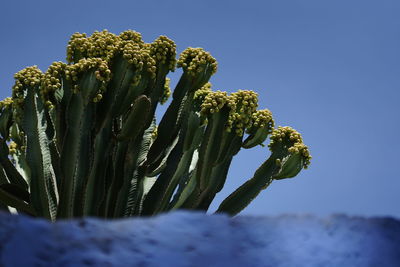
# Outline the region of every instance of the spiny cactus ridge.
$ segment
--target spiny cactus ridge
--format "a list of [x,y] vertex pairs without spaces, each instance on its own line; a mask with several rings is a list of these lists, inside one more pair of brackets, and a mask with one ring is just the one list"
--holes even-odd
[[[76,33],[72,35],[67,47],[67,63],[55,62],[43,73],[36,66],[28,67],[15,74],[15,84],[12,89],[12,96],[0,101],[0,208],[12,212],[21,212],[34,216],[44,217],[50,220],[83,216],[98,216],[107,218],[153,215],[175,209],[190,209],[207,210],[215,196],[224,186],[233,157],[243,148],[247,149],[262,144],[270,136],[271,141],[269,147],[271,154],[250,179],[224,200],[217,211],[235,215],[248,205],[254,198],[274,180],[293,177],[310,164],[310,154],[299,133],[289,127],[279,127],[275,130],[271,112],[267,109],[258,110],[258,94],[252,91],[242,90],[232,93],[212,90],[208,79],[217,72],[217,62],[209,53],[200,48],[186,48],[176,60],[176,44],[165,36],[161,36],[151,43],[145,43],[139,33],[129,30],[116,35],[105,30],[91,35]],[[177,68],[182,68],[183,73],[172,93],[168,73]],[[161,121],[156,123],[155,114],[158,103],[165,104],[171,95],[172,99]]]

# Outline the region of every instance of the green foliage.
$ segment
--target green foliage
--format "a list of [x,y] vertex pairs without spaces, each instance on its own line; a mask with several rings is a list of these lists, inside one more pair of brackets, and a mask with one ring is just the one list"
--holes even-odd
[[[253,177],[240,187],[223,201],[218,211],[235,215],[248,205],[254,198],[274,180],[292,177],[309,165],[311,157],[299,133],[287,126],[275,129],[271,112],[266,109],[258,110],[257,92],[241,90],[231,94],[211,90],[210,77],[217,71],[217,62],[209,53],[200,48],[187,48],[176,61],[176,44],[163,35],[151,43],[144,43],[139,33],[129,30],[117,35],[106,31],[96,32],[89,36],[78,33],[72,35],[67,48],[67,63],[54,62],[44,74],[35,66],[25,68],[16,74],[11,98],[0,101],[0,208],[46,218],[50,220],[83,216],[97,216],[109,218],[153,215],[175,209],[188,209],[207,210],[215,196],[224,186],[232,159],[242,147],[246,149],[262,144],[270,136],[270,156],[255,173]],[[175,66],[182,68],[183,74],[172,93],[170,87],[168,73],[175,70]],[[155,114],[158,103],[164,104],[172,94],[172,100],[160,122],[156,125]]]

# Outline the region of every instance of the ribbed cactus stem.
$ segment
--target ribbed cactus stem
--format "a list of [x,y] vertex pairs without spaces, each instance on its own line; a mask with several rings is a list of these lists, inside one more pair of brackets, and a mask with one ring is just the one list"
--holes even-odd
[[150,167],[150,172],[158,166],[166,155],[167,151],[171,151],[171,146],[177,137],[183,121],[187,120],[187,114],[192,105],[195,92],[207,83],[210,77],[216,72],[217,68],[216,60],[207,52],[200,48],[189,48],[182,52],[177,63],[178,67],[182,67],[184,72],[179,81],[174,91],[172,102],[168,108],[161,121],[158,128],[159,135],[150,149],[146,163],[146,165]]

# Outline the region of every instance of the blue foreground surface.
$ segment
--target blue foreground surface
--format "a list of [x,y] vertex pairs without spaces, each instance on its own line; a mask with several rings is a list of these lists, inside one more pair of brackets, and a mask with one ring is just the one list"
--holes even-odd
[[389,266],[400,267],[400,221],[392,218],[365,218],[337,215],[326,218],[318,218],[308,215],[285,215],[277,217],[257,217],[239,216],[233,219],[223,215],[208,215],[190,212],[176,212],[151,218],[140,218],[109,221],[91,218],[51,223],[44,220],[0,213],[0,266],[222,266],[309,266]]

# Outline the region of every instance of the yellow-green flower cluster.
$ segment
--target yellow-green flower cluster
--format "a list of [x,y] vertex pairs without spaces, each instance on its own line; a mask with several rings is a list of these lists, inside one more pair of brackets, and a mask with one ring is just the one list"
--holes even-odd
[[193,99],[193,106],[194,110],[199,111],[201,110],[201,106],[204,101],[206,96],[211,92],[212,92],[211,88],[212,84],[209,82],[206,83],[206,84],[199,89],[195,91]]
[[128,30],[121,33],[120,32],[119,38],[124,41],[132,41],[138,45],[139,47],[143,48],[145,44],[140,33],[137,32],[132,30]]
[[200,89],[195,92],[194,99],[194,104],[201,103],[201,113],[204,115],[212,114],[220,111],[222,107],[227,106],[229,109],[229,117],[226,124],[226,130],[230,132],[234,131],[238,136],[242,136],[246,127],[250,127],[252,124],[252,116],[256,111],[258,104],[257,93],[247,90],[239,90],[236,92],[229,95],[225,92],[217,91],[215,92],[211,91],[211,84],[207,83]]
[[158,127],[157,124],[154,128],[153,132],[152,133],[151,137],[153,141],[157,138],[158,132]]
[[175,70],[176,62],[176,45],[172,40],[165,36],[160,36],[152,43],[151,44],[149,48],[150,52],[150,55],[159,63],[167,65],[169,70],[173,71]]
[[83,58],[93,58],[98,57],[109,62],[111,58],[115,55],[115,53],[121,50],[124,50],[127,43],[132,43],[138,47],[137,51],[138,50],[146,48],[146,45],[142,39],[141,34],[135,31],[129,30],[123,32],[118,36],[106,30],[100,32],[96,31],[89,37],[86,36],[86,34],[74,33],[71,37],[67,47],[67,61],[71,63],[72,62],[77,62]]
[[100,58],[104,60],[110,65],[112,57],[117,54],[121,54],[134,68],[137,73],[133,78],[132,85],[138,85],[142,77],[140,73],[142,70],[147,72],[153,80],[156,76],[156,63],[166,64],[170,70],[174,70],[176,63],[176,46],[173,41],[164,36],[160,36],[153,44],[147,44],[143,41],[140,33],[130,30],[123,32],[118,36],[105,30],[99,32],[95,32],[87,38],[86,34],[76,33],[72,35],[67,48],[67,62],[76,62],[82,59],[95,58]]
[[[149,73],[151,78],[156,78],[156,63],[154,59],[150,56],[149,51],[145,49],[141,49],[135,42],[131,41],[125,41],[122,46],[122,54],[124,58],[128,61],[128,63],[133,65],[137,73],[145,69]],[[142,76],[139,75],[134,78],[133,84],[136,85],[140,80]]]
[[124,58],[129,62],[127,63],[134,65],[139,69],[141,70],[142,69],[144,64],[142,61],[141,49],[135,42],[131,41],[125,41],[122,50],[122,54]]
[[189,47],[182,52],[177,63],[177,67],[182,67],[184,71],[191,76],[196,76],[196,75],[205,71],[209,71],[212,76],[217,70],[217,61],[211,55],[211,54],[205,51],[201,48],[193,48]]
[[6,98],[1,101],[0,102],[0,109],[4,108],[5,107],[11,106],[13,103],[13,99],[10,97],[8,97]]
[[274,127],[274,122],[271,111],[267,109],[262,109],[264,110],[258,110],[252,114],[252,124],[248,132],[256,131],[254,130],[256,129],[263,128],[267,128],[269,133],[272,133],[272,131]]
[[304,167],[305,169],[309,166],[311,158],[308,148],[303,142],[301,135],[297,131],[292,128],[287,126],[283,127],[279,126],[278,129],[274,129],[270,137],[271,141],[269,145],[271,152],[277,144],[282,144],[287,148],[290,153],[295,154],[301,154],[304,158]]
[[43,74],[40,69],[39,70],[37,66],[32,66],[24,69],[18,72],[14,75],[15,81],[15,83],[12,89],[13,89],[13,94],[12,92],[13,99],[16,104],[22,104],[24,96],[23,93],[24,89],[29,88],[27,87],[32,88],[36,87],[40,85]]
[[199,89],[195,91],[194,98],[194,99],[198,99],[202,103],[207,95],[211,92],[212,92],[211,88],[212,84],[209,82],[206,83],[206,84]]
[[148,50],[142,50],[142,55],[143,69],[147,71],[152,79],[156,78],[156,70],[157,70],[156,66],[156,62],[151,56]]
[[41,82],[40,92],[47,105],[51,106],[52,104],[49,99],[50,99],[50,95],[54,94],[55,91],[61,88],[61,77],[64,73],[65,70],[67,66],[65,63],[61,62],[55,62],[50,65],[50,66],[46,72],[45,72]]
[[80,77],[81,74],[86,72],[91,69],[96,69],[95,73],[96,77],[99,81],[103,81],[105,82],[109,80],[111,75],[111,72],[108,67],[106,62],[103,60],[99,58],[91,58],[87,59],[82,59],[77,63],[72,65],[68,65],[65,72],[67,80],[77,81]]
[[104,30],[101,32],[95,31],[90,37],[89,39],[87,51],[87,56],[90,57],[99,57],[104,59],[107,60],[113,56],[113,54],[118,46],[120,38],[114,34],[107,31],[108,30]]
[[252,114],[256,111],[258,104],[258,94],[253,91],[249,90],[239,90],[236,92],[231,94],[236,104],[236,109],[231,111],[228,126],[229,131],[235,131],[236,135],[242,136],[245,128],[250,127],[252,122]]
[[16,153],[17,151],[18,145],[14,142],[12,141],[10,142],[8,148],[9,146],[9,154],[11,154],[11,155]]
[[162,95],[159,100],[161,104],[164,104],[169,98],[171,94],[170,83],[170,78],[166,78],[164,86],[164,90]]
[[102,98],[101,93],[105,90],[107,82],[111,79],[111,72],[108,67],[107,62],[99,58],[91,58],[85,59],[85,58],[80,60],[75,64],[67,66],[65,72],[66,79],[75,82],[74,89],[75,94],[79,91],[79,87],[76,83],[81,77],[82,75],[90,70],[93,70],[97,80],[101,82],[100,90],[94,100],[96,102]]
[[108,30],[104,30],[100,32],[96,31],[89,37],[86,37],[86,34],[75,33],[71,37],[67,47],[67,62],[76,62],[83,58],[91,58],[98,57],[108,61],[111,57],[112,58],[120,43],[120,38],[116,35],[107,31]]
[[204,99],[204,101],[201,106],[201,112],[205,115],[212,114],[218,112],[225,106],[229,107],[230,109],[231,110],[235,108],[235,103],[234,99],[225,92],[219,91],[214,91],[216,92],[212,92],[208,93]]
[[80,33],[76,32],[71,36],[67,46],[67,61],[71,63],[72,62],[79,61],[79,59],[86,56],[86,52],[88,45],[88,43],[87,38],[85,33]]

